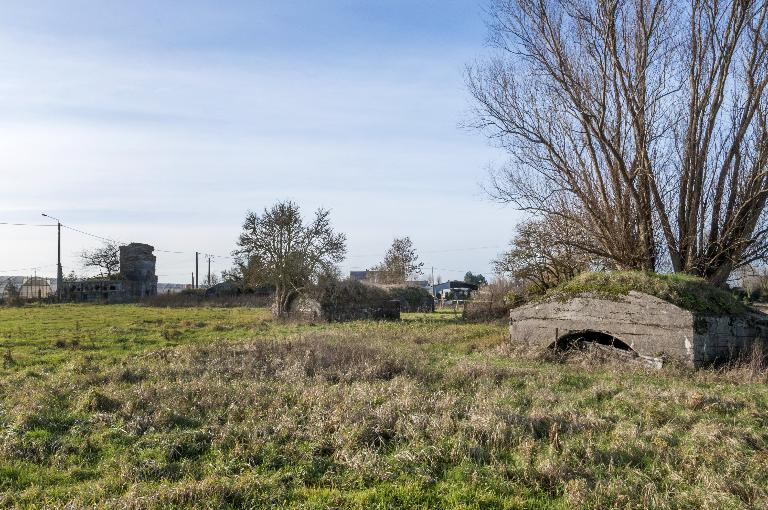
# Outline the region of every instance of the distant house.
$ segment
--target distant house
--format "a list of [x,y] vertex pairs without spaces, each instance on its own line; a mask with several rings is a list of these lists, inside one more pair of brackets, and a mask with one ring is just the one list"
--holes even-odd
[[19,288],[18,294],[21,299],[41,299],[46,298],[53,294],[53,290],[47,279],[42,277],[31,277],[24,280],[24,281]]
[[733,287],[749,293],[759,292],[766,287],[768,280],[768,273],[749,264],[737,269],[732,273],[728,283]]
[[467,299],[472,296],[470,294],[478,289],[477,285],[461,281],[450,280],[433,286],[434,296],[439,299]]
[[164,283],[157,283],[157,294],[172,294],[179,293],[187,289],[191,288],[190,284]]

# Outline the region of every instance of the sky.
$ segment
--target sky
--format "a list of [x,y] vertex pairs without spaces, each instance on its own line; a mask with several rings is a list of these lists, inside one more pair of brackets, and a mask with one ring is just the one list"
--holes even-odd
[[[506,157],[477,132],[459,127],[469,117],[470,99],[462,79],[464,66],[487,53],[483,0],[143,1],[0,1],[0,222],[46,224],[42,211],[81,231],[124,242],[145,242],[157,247],[157,273],[161,282],[188,283],[194,266],[194,251],[211,254],[214,273],[227,268],[245,215],[286,199],[295,200],[309,217],[319,206],[330,210],[333,227],[347,235],[348,255],[341,270],[366,269],[380,261],[394,237],[410,236],[429,274],[432,266],[443,279],[461,279],[466,271],[490,273],[492,259],[505,248],[521,215],[510,206],[492,203],[481,190],[488,166],[502,164]],[[56,274],[56,228],[0,225],[0,274]],[[62,233],[63,270],[86,274],[77,254],[100,245],[100,240],[65,228]]]

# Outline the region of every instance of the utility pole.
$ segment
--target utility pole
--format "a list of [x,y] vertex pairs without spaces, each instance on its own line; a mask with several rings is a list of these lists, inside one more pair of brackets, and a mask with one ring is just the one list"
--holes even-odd
[[61,262],[61,221],[42,212],[43,217],[49,218],[57,221],[57,232],[58,230],[57,243],[58,246],[57,251],[57,300],[61,303],[62,296],[63,278],[63,274]]
[[195,275],[193,271],[191,274],[191,287],[194,288],[195,282]]
[[195,251],[195,269],[194,288],[197,289],[199,285],[199,252]]
[[211,256],[207,254],[208,269],[207,282],[207,286],[210,287],[211,285]]

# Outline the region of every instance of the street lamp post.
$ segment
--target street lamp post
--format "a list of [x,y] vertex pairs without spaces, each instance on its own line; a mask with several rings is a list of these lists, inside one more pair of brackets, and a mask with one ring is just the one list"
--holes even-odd
[[57,240],[57,300],[61,303],[62,296],[63,278],[63,274],[61,262],[61,221],[57,218],[52,217],[42,212],[42,216],[57,221],[57,229],[58,233]]

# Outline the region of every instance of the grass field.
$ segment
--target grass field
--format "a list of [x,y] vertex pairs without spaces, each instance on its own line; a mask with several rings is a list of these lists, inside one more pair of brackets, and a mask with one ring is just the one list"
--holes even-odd
[[587,359],[560,363],[522,359],[506,345],[504,326],[461,323],[450,314],[408,315],[399,323],[362,322],[330,325],[291,325],[271,321],[267,310],[239,308],[160,309],[131,306],[56,305],[0,309],[0,431],[0,507],[9,508],[483,508],[768,508],[768,391],[763,378],[751,383],[739,370],[690,372],[680,369],[650,372],[622,367],[592,366]]

